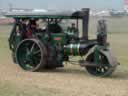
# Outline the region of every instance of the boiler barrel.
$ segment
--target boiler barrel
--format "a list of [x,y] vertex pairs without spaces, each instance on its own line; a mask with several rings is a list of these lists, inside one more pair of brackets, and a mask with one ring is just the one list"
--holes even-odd
[[64,52],[67,56],[68,55],[81,56],[86,54],[88,52],[89,48],[88,44],[82,44],[78,43],[80,44],[73,44],[65,45],[64,48]]

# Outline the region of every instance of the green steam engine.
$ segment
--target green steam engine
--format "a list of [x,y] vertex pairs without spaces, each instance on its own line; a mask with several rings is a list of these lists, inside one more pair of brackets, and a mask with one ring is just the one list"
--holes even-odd
[[78,62],[81,66],[86,68],[89,73],[96,76],[107,76],[111,75],[116,68],[118,64],[116,58],[115,58],[110,50],[109,46],[105,44],[102,44],[102,39],[98,40],[99,39],[90,40],[88,37],[89,12],[89,11],[88,7],[84,9],[79,11],[72,12],[72,11],[61,11],[52,12],[54,11],[46,12],[35,13],[33,12],[27,12],[29,13],[23,12],[7,13],[6,16],[14,18],[15,20],[14,26],[10,35],[9,41],[9,45],[12,52],[13,61],[18,64],[23,69],[27,71],[33,71],[31,72],[42,70],[50,69],[54,69],[58,67],[63,67],[64,65],[63,61],[64,62],[70,62],[70,57],[73,56],[77,56],[82,57],[78,61]]

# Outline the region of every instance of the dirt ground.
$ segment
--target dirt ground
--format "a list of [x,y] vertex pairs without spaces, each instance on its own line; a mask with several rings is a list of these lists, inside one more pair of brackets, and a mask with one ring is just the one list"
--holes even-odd
[[[10,27],[6,25],[6,28],[2,27],[1,30],[5,30],[5,33],[1,32],[0,41],[0,96],[128,96],[128,64],[127,66],[128,58],[127,52],[128,46],[128,35],[127,33],[121,34],[122,33],[116,34],[110,34],[109,37],[109,41],[111,42],[111,46],[115,53],[118,59],[121,64],[117,69],[115,73],[110,77],[106,78],[101,78],[93,76],[87,73],[87,71],[79,66],[75,65],[67,64],[65,64],[65,68],[57,69],[52,71],[42,72],[34,72],[36,73],[30,72],[26,72],[21,69],[18,65],[14,64],[13,64],[8,47],[7,38],[5,36],[8,31]],[[119,40],[120,36],[122,38]],[[8,30],[5,29],[7,28]]]
[[[19,93],[19,96],[27,96],[27,94],[28,94],[32,96],[44,96],[41,94],[46,94],[45,96],[86,96],[127,96],[128,92],[128,77],[127,75],[128,71],[124,68],[119,67],[118,69],[111,77],[107,78],[102,78],[94,77],[87,73],[84,68],[78,67],[80,66],[64,65],[67,66],[63,69],[58,69],[54,71],[42,72],[35,73],[29,72],[25,72],[19,68],[20,67],[9,62],[11,62],[12,61],[7,61],[2,64],[0,64],[0,84],[4,84],[9,83],[8,87],[14,88],[10,94],[12,94],[13,95],[2,95],[5,96],[15,96],[14,94],[16,91],[18,95]],[[8,91],[11,89],[8,89],[7,91],[8,94]],[[5,87],[5,86],[3,88],[7,89]],[[4,93],[5,94],[6,94],[6,92]],[[18,89],[18,93],[17,91]],[[2,96],[1,93],[0,94]]]

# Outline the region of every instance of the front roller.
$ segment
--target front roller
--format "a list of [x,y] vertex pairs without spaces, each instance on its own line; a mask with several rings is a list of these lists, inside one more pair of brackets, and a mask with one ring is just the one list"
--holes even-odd
[[111,51],[110,50],[110,49],[105,50],[103,49],[96,49],[98,48],[94,49],[94,51],[90,53],[87,57],[86,61],[90,64],[94,64],[98,66],[86,66],[87,71],[91,74],[96,76],[105,77],[110,76],[115,70],[118,64],[117,60],[116,59],[113,55]]
[[18,46],[16,50],[16,59],[18,64],[19,64],[21,68],[27,71],[33,71],[31,72],[38,71],[43,68],[44,68],[44,67],[46,64],[46,59],[47,51],[43,43],[36,39],[25,39],[27,40],[23,40]]

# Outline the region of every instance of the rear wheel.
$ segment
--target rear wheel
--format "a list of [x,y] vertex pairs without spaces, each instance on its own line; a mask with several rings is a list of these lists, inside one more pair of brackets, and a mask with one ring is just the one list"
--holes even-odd
[[46,49],[43,43],[38,40],[34,39],[25,39],[27,40],[23,40],[18,46],[16,52],[16,58],[17,62],[20,66],[21,68],[27,71],[38,71],[43,68],[44,68],[44,67],[46,64]]
[[94,67],[90,66],[86,66],[87,71],[91,74],[97,76],[99,76],[104,77],[109,76],[115,71],[116,67],[117,66],[111,66],[111,65],[108,59],[103,53],[99,53],[98,58],[97,56],[98,60],[97,61],[99,62],[94,62],[96,61],[95,58],[95,53],[93,53],[89,55],[86,60],[88,62],[91,64],[96,64],[99,66],[92,66]]

